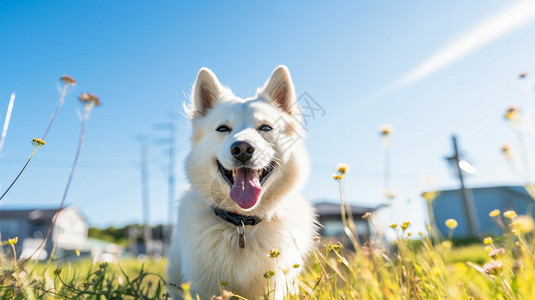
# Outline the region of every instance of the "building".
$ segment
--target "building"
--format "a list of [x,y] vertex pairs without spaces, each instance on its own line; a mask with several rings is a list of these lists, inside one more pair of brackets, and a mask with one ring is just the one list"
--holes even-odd
[[[23,258],[30,257],[40,245],[50,228],[53,219],[56,213],[56,209],[26,209],[8,210],[0,209],[0,232],[2,240],[17,237],[16,251]],[[47,259],[53,248],[53,241],[56,241],[56,256],[61,256],[68,252],[81,248],[87,240],[88,236],[88,224],[85,218],[75,206],[68,206],[61,211],[57,218],[55,226],[44,248],[36,253],[32,258]]]
[[[341,208],[340,203],[328,202],[321,202],[314,204],[318,217],[319,223],[324,227],[320,229],[320,234],[324,237],[328,237],[338,239],[345,239],[344,227],[342,220]],[[368,220],[361,218],[368,212],[372,212],[377,208],[372,208],[350,205],[351,215],[346,210],[346,216],[351,217],[354,221],[359,238],[362,241],[371,236],[371,229]]]
[[[494,235],[501,234],[502,230],[488,214],[495,209],[499,209],[502,213],[507,210],[513,210],[519,215],[528,215],[533,216],[535,211],[535,202],[524,186],[499,186],[497,187],[483,187],[470,189],[472,194],[476,213],[476,219],[479,230],[479,235]],[[431,203],[434,216],[437,227],[442,235],[447,237],[449,233],[449,229],[445,226],[445,221],[450,218],[454,219],[458,222],[458,226],[454,232],[454,237],[466,237],[470,235],[462,198],[461,190],[446,190],[441,192]]]

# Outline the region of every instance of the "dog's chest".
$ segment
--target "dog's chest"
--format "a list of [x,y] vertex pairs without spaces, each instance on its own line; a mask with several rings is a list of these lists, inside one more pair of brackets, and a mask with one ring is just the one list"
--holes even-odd
[[[224,280],[233,291],[251,291],[256,290],[256,294],[262,294],[266,283],[261,280],[267,272],[274,271],[278,273],[291,269],[294,264],[302,264],[302,258],[296,246],[292,236],[292,232],[279,220],[269,222],[265,221],[255,226],[245,226],[244,234],[246,241],[245,247],[240,249],[239,242],[240,237],[237,227],[217,218],[211,218],[213,216],[204,216],[212,221],[204,223],[204,228],[197,227],[194,234],[189,234],[184,241],[192,251],[185,251],[183,258],[184,266],[191,271],[187,273],[192,276],[186,280],[200,281],[216,289],[218,284]],[[277,250],[281,255],[269,255],[272,250]]]

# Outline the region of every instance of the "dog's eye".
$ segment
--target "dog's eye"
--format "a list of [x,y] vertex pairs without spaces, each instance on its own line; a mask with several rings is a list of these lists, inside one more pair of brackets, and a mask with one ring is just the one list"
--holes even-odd
[[261,125],[258,129],[261,131],[271,131],[272,129],[272,127],[268,125],[264,124],[265,125]]
[[231,128],[225,125],[223,125],[219,126],[216,130],[216,131],[221,132],[230,132],[231,130]]

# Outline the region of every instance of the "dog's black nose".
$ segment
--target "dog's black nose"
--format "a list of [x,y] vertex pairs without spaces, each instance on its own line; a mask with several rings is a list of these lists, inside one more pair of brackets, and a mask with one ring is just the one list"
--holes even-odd
[[244,163],[250,159],[253,155],[255,149],[253,146],[246,142],[242,141],[237,141],[239,142],[234,142],[231,146],[231,153],[233,157],[240,161]]

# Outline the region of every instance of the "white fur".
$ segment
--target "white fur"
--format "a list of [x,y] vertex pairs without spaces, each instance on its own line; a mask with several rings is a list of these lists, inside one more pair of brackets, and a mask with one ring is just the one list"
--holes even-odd
[[[225,289],[250,299],[257,299],[268,293],[263,275],[272,269],[276,274],[270,281],[271,298],[282,299],[287,293],[294,294],[298,291],[297,276],[313,246],[313,239],[316,234],[316,220],[313,208],[300,194],[308,173],[308,159],[302,140],[303,134],[298,122],[292,114],[296,101],[294,89],[289,70],[284,66],[279,66],[263,88],[259,89],[255,97],[244,99],[238,98],[227,88],[221,85],[212,71],[202,68],[193,87],[191,111],[191,121],[193,126],[192,147],[186,161],[186,172],[192,188],[179,201],[178,215],[169,256],[168,281],[174,284],[190,282],[194,291],[204,298],[220,294],[219,282],[224,281],[228,283]],[[276,162],[276,166],[262,187],[263,191],[257,204],[249,209],[243,210],[229,198],[230,188],[217,169],[216,159],[228,170],[238,167],[230,152],[230,145],[236,141],[246,141],[256,148],[249,165],[254,169],[261,169],[271,162]],[[211,206],[215,206],[242,214],[262,217],[263,221],[256,226],[245,226],[246,249],[239,249],[237,228],[215,215]],[[230,133],[216,132],[217,127],[224,124],[232,128]],[[273,129],[269,132],[257,130],[262,124],[269,124]],[[278,258],[267,257],[272,248],[281,252]],[[300,267],[294,268],[297,263]]]

